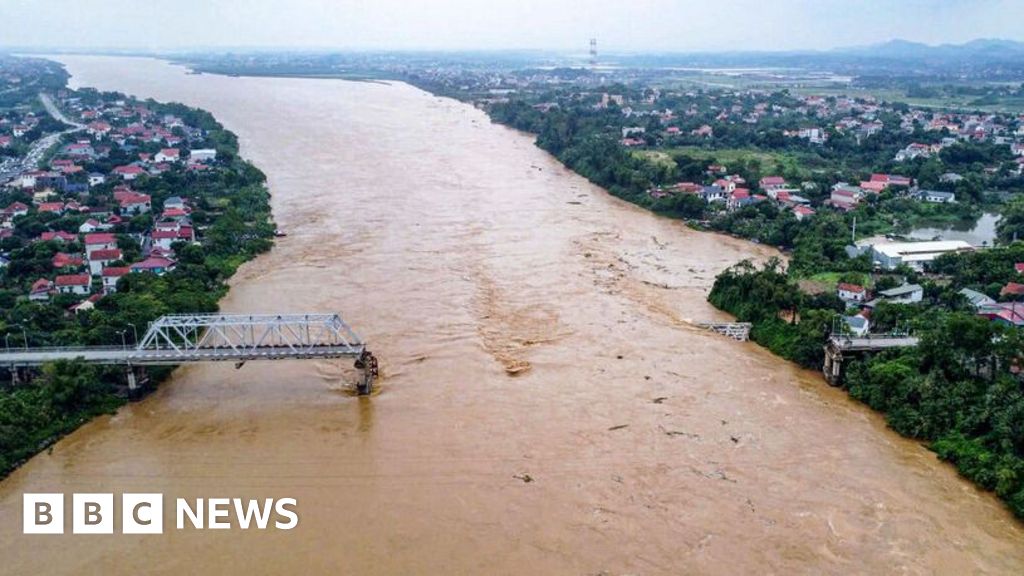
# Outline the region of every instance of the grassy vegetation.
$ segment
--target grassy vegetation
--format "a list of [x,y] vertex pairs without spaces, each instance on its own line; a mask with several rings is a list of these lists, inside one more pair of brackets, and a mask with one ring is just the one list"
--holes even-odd
[[656,150],[641,150],[633,152],[638,156],[652,162],[672,166],[672,156],[680,154],[706,162],[714,161],[729,166],[741,162],[748,163],[755,160],[763,169],[773,173],[797,173],[810,175],[810,170],[824,167],[824,163],[816,156],[797,152],[760,150],[753,148],[726,148],[718,149],[694,146],[663,147]]
[[905,90],[897,87],[885,88],[867,88],[827,79],[809,77],[774,80],[769,80],[758,74],[725,74],[702,71],[696,71],[668,78],[656,84],[662,87],[678,86],[702,89],[730,88],[740,90],[755,89],[775,91],[786,90],[795,95],[873,98],[884,101],[905,103],[909,105],[929,108],[993,112],[1016,113],[1024,112],[1024,98],[1005,95],[993,95],[980,98],[975,95],[946,95],[934,97],[909,97]]
[[792,94],[811,96],[859,97],[864,98],[871,97],[881,101],[905,103],[912,106],[941,109],[1013,113],[1024,112],[1024,98],[1004,96],[981,100],[976,96],[946,96],[930,98],[919,98],[907,96],[903,90],[892,88],[860,88],[851,86],[831,87],[807,87],[802,86],[788,88]]
[[869,288],[873,285],[869,274],[857,272],[824,272],[812,275],[807,279],[826,287],[833,292],[839,282],[844,281],[852,282]]

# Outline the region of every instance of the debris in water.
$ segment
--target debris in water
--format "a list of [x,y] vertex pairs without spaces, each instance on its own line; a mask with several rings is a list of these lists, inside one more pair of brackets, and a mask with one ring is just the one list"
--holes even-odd
[[734,436],[730,436],[730,440],[731,439],[733,443],[738,444],[740,439],[738,437]]
[[661,426],[658,427],[665,435],[670,436],[684,436],[688,438],[694,439],[698,439],[700,438],[699,434],[693,433],[689,433],[684,431],[668,430]]
[[667,401],[668,397],[657,397],[652,400],[653,403],[658,404],[662,404],[666,399]]
[[609,428],[608,429],[609,431],[613,431],[622,429],[626,428],[630,425],[628,424],[619,424],[621,425],[616,425]]
[[513,478],[520,480],[525,483],[530,483],[534,481],[534,480],[530,474],[525,473],[513,475]]
[[525,372],[531,368],[531,364],[525,360],[515,359],[517,360],[512,360],[506,363],[505,370],[506,373],[511,376],[515,376]]

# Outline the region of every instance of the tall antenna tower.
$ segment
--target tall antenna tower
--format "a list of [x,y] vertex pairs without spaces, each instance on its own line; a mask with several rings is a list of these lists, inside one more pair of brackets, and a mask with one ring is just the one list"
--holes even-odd
[[590,67],[596,67],[597,63],[597,38],[590,38],[589,44],[590,46],[589,50],[590,60]]

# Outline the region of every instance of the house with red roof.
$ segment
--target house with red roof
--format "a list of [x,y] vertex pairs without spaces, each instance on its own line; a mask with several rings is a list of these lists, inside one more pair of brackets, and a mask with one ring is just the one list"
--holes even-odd
[[153,245],[170,252],[172,243],[182,241],[189,242],[194,241],[194,233],[192,227],[188,226],[178,226],[177,228],[165,229],[155,229],[152,233]]
[[811,208],[807,206],[803,205],[798,205],[793,208],[792,212],[798,221],[814,215],[816,212]]
[[79,142],[70,144],[65,147],[65,154],[72,158],[76,158],[87,159],[96,157],[96,152],[88,141]]
[[61,214],[65,211],[65,206],[63,202],[45,202],[39,204],[37,208],[39,212],[44,213],[48,213]]
[[117,240],[115,234],[102,232],[100,233],[91,233],[85,235],[85,245],[87,258],[91,260],[93,252],[100,250],[107,250],[117,248]]
[[146,272],[162,275],[167,272],[174,270],[176,263],[175,261],[165,257],[151,255],[150,257],[140,262],[132,264],[130,268],[133,273]]
[[58,252],[54,256],[51,260],[52,265],[55,269],[68,268],[66,267],[79,268],[84,264],[84,260],[80,255]]
[[44,301],[49,299],[54,284],[49,280],[44,278],[41,278],[34,282],[30,290],[29,297],[29,301]]
[[870,181],[883,183],[889,186],[898,186],[909,187],[912,183],[912,179],[908,177],[897,175],[873,173],[870,177]]
[[863,191],[859,188],[848,185],[844,182],[840,182],[833,186],[831,194],[828,203],[836,208],[845,211],[853,210],[860,202],[863,197]]
[[19,202],[14,202],[5,208],[3,211],[4,214],[13,218],[14,217],[27,215],[29,211],[29,206],[23,203]]
[[691,182],[679,182],[673,186],[676,192],[687,194],[696,194],[700,193],[703,189],[703,185]]
[[1016,263],[1015,266],[1015,271],[1019,274],[1024,274],[1024,263]]
[[87,125],[87,132],[92,136],[98,138],[103,138],[112,130],[112,126],[106,122],[102,121],[95,121]]
[[731,210],[735,210],[754,202],[754,199],[751,195],[749,190],[744,188],[735,188],[730,194],[727,200],[727,207]]
[[118,190],[114,192],[114,196],[119,204],[121,215],[135,215],[147,213],[151,210],[151,199],[150,195],[128,190]]
[[783,177],[779,176],[765,176],[759,180],[758,186],[761,190],[766,192],[781,189],[786,187],[786,183]]
[[164,148],[157,153],[154,157],[154,162],[166,162],[171,163],[179,161],[181,157],[179,148]]
[[49,241],[54,240],[60,242],[74,242],[78,239],[76,235],[62,231],[46,231],[48,232],[43,232],[37,240],[42,241]]
[[186,217],[190,214],[189,210],[180,208],[165,208],[161,218],[167,220],[180,220]]
[[89,257],[89,270],[91,275],[96,276],[100,275],[103,269],[108,266],[111,262],[121,260],[123,257],[121,250],[116,247],[111,249],[99,249],[92,252]]
[[129,165],[119,166],[113,169],[113,173],[126,181],[130,181],[135,179],[145,173],[145,169],[140,166],[133,164]]
[[66,294],[86,295],[90,293],[91,280],[90,276],[86,274],[76,274],[72,275],[59,275],[56,277],[55,284],[56,289],[59,293]]
[[889,186],[888,182],[882,181],[861,181],[859,185],[860,189],[868,193],[879,194],[885,190]]
[[712,185],[717,186],[730,193],[736,189],[738,185],[733,181],[728,179],[722,178],[718,178]]
[[107,267],[102,270],[101,275],[103,290],[107,294],[116,292],[116,286],[119,279],[132,271],[129,267]]
[[1001,303],[987,304],[979,308],[978,315],[1007,326],[1018,327],[1024,327],[1024,302],[1005,302]]
[[101,225],[99,221],[94,218],[90,218],[80,225],[79,229],[79,233],[84,234],[95,232],[101,229]]
[[837,286],[837,296],[841,299],[847,302],[865,302],[867,295],[867,291],[863,286],[850,283],[839,283]]
[[1000,297],[1014,297],[1018,298],[1024,295],[1024,284],[1020,283],[1010,282],[1000,290]]

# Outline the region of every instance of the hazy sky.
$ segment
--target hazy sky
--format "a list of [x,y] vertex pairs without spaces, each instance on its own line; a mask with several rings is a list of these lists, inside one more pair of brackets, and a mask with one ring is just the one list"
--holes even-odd
[[0,0],[0,46],[26,47],[168,49],[225,47],[361,48],[372,49],[534,49],[586,50],[588,37],[596,36],[602,50],[747,50],[816,49],[875,43],[897,37],[930,43],[960,42],[984,36],[1024,40],[1024,0],[617,0],[613,1],[543,0]]

